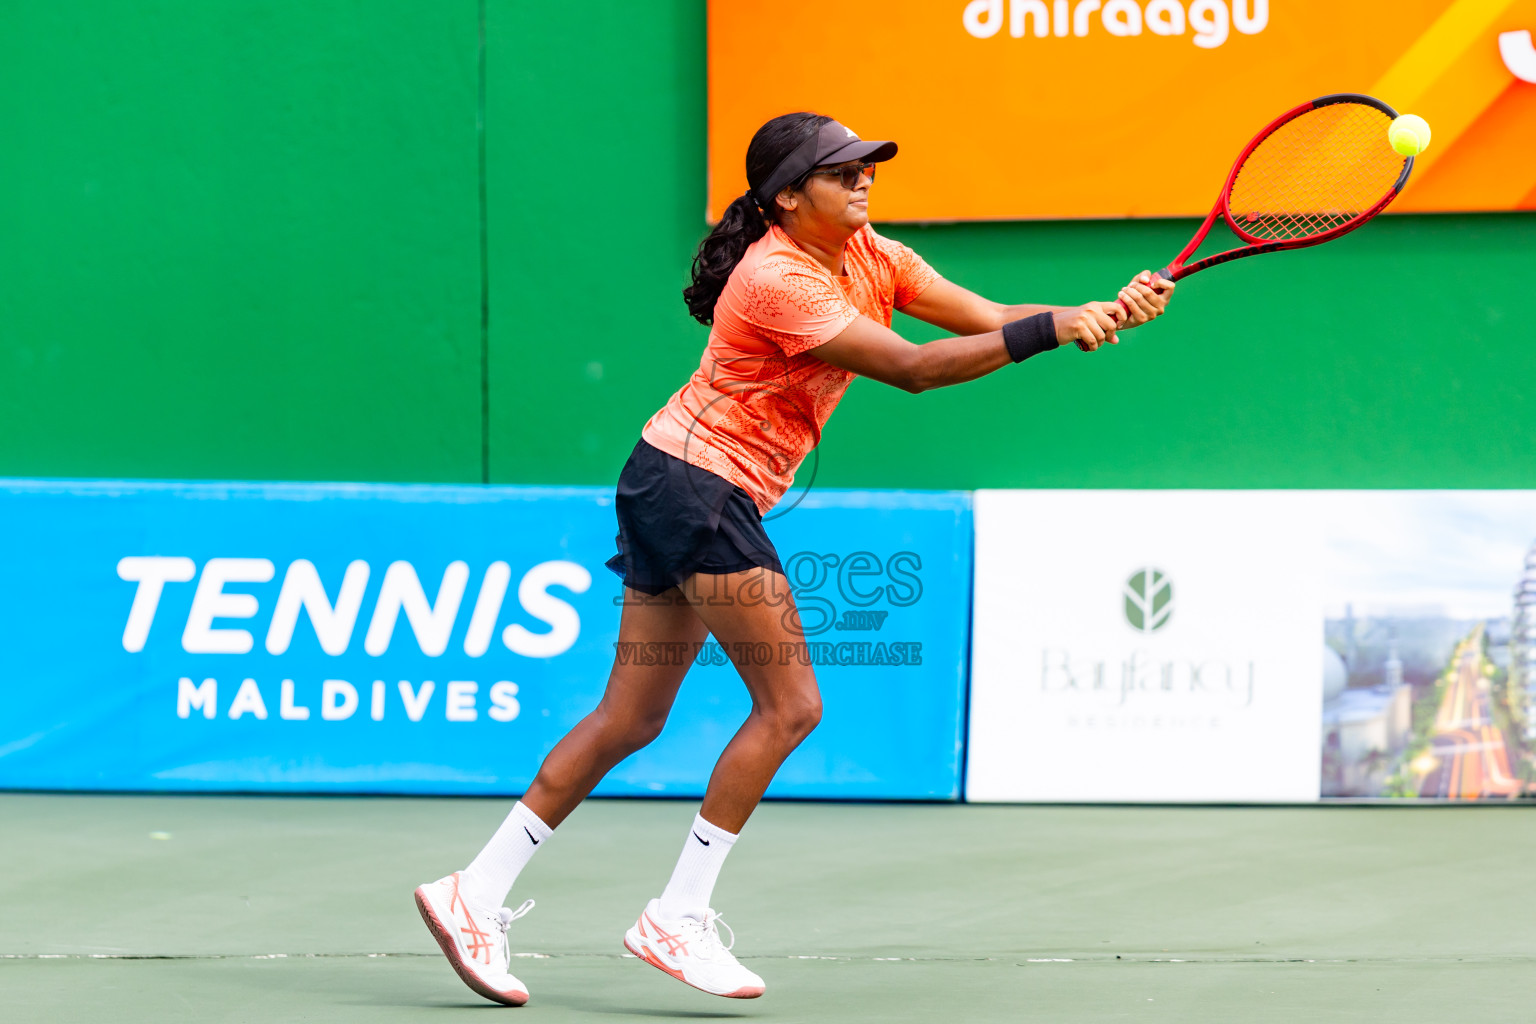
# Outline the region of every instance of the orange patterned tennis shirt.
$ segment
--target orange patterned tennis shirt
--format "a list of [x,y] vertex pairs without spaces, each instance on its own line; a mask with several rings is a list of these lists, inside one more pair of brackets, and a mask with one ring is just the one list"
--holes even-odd
[[835,277],[776,225],[749,247],[732,273],[716,305],[713,325],[698,371],[643,428],[642,439],[658,449],[731,481],[749,493],[760,513],[767,514],[792,484],[796,468],[819,442],[822,428],[855,375],[816,358],[815,348],[840,334],[861,315],[889,327],[893,311],[911,302],[940,276],[911,249],[864,226],[846,243],[843,277]]

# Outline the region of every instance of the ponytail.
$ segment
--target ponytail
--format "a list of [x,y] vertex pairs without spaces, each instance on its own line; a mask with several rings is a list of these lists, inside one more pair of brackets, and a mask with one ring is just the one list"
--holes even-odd
[[701,243],[692,263],[692,283],[682,292],[691,315],[703,325],[712,325],[714,307],[732,272],[751,244],[764,236],[768,228],[766,220],[750,191],[732,202],[712,231]]
[[[766,235],[769,223],[777,223],[778,208],[773,195],[761,196],[768,206],[760,209],[755,192],[766,184],[787,157],[818,132],[832,118],[808,113],[793,113],[771,119],[755,133],[747,149],[746,167],[749,190],[729,205],[709,235],[703,239],[692,262],[691,283],[682,292],[692,318],[707,326],[713,324],[714,308],[730,276],[750,245]],[[804,176],[786,187],[799,188]]]

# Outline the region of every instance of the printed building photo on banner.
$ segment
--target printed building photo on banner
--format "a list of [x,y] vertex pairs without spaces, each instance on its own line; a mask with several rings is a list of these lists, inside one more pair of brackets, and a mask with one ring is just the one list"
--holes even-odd
[[1326,608],[1321,763],[1322,796],[1508,800],[1536,792],[1536,504],[1531,492],[1361,492],[1330,495],[1324,576]]

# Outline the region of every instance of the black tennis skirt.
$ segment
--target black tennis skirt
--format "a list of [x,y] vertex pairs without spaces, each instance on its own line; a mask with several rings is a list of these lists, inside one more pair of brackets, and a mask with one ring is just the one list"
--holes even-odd
[[720,476],[687,463],[640,440],[620,473],[616,491],[617,553],[605,564],[622,578],[626,587],[655,596],[698,573],[723,574],[761,567],[783,574],[782,566],[753,500],[744,490]]

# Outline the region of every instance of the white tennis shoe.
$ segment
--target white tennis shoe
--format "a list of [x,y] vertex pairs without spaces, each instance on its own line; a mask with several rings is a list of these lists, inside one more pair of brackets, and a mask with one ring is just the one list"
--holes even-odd
[[632,954],[680,981],[708,993],[731,998],[757,998],[765,992],[765,984],[761,978],[740,964],[730,950],[734,943],[733,932],[730,945],[722,944],[717,927],[725,924],[714,910],[708,910],[704,921],[689,917],[671,920],[661,918],[658,900],[652,899],[633,927],[625,933],[624,944]]
[[510,1006],[520,1006],[528,1002],[529,994],[526,986],[510,973],[510,952],[507,940],[509,924],[526,914],[534,907],[534,900],[527,900],[515,911],[505,908],[485,909],[468,905],[460,891],[460,872],[415,889],[415,902],[426,924],[460,978],[475,992],[490,1000]]

